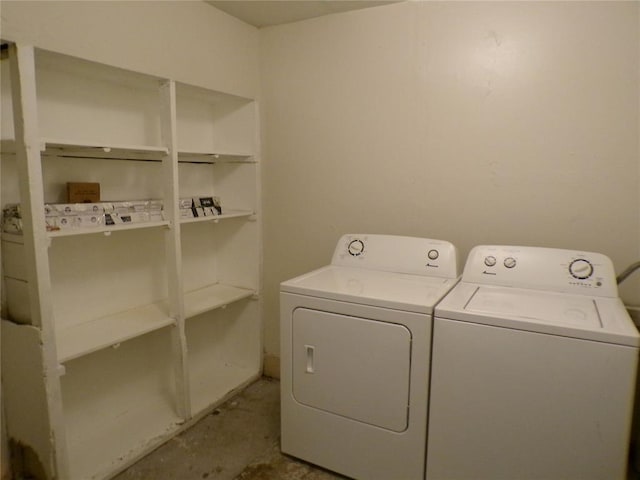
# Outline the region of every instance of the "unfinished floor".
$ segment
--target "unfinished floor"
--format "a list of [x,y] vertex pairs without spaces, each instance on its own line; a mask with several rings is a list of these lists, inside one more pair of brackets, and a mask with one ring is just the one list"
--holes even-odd
[[114,480],[254,480],[278,479],[287,480],[333,480],[345,478],[281,454],[279,447],[280,419],[279,381],[263,377],[238,395],[219,407],[192,427],[174,438],[114,478]]
[[[114,478],[114,480],[330,480],[342,480],[346,478],[279,453],[280,424],[279,381],[263,377],[201,420],[192,427],[174,438],[131,467]],[[626,480],[640,480],[640,476],[631,466]]]

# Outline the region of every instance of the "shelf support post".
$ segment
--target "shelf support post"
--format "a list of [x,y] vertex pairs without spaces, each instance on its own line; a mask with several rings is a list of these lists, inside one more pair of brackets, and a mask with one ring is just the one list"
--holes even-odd
[[173,354],[175,370],[177,406],[178,413],[185,421],[191,417],[191,406],[187,356],[187,345],[186,341],[181,254],[181,237],[178,206],[179,202],[178,171],[176,97],[176,81],[166,80],[160,83],[161,123],[162,143],[168,152],[163,158],[164,193],[165,191],[164,205],[165,213],[171,227],[165,232],[168,281],[168,299],[170,314],[177,322],[172,334]]
[[48,241],[45,225],[43,181],[38,126],[36,91],[35,53],[33,46],[10,44],[9,49],[14,126],[16,145],[16,155],[23,222],[24,246],[30,302],[30,314],[32,326],[38,327],[41,340],[42,369],[40,373],[44,378],[44,398],[38,398],[48,415],[52,433],[44,436],[49,445],[43,445],[42,432],[49,432],[49,425],[38,426],[40,433],[34,434],[35,429],[25,430],[24,434],[31,437],[28,442],[39,447],[40,460],[52,478],[69,478],[61,391],[54,329],[52,295],[48,253]]

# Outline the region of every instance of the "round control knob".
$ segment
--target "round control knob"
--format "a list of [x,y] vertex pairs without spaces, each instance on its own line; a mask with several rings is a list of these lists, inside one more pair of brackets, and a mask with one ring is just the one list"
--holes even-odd
[[433,249],[429,251],[427,255],[430,260],[435,260],[439,257],[439,253],[438,250]]
[[588,260],[584,259],[576,259],[571,262],[569,266],[569,272],[574,278],[582,280],[587,279],[593,274],[594,270],[593,266]]
[[357,240],[352,240],[348,245],[347,249],[349,254],[355,257],[362,255],[364,252],[364,245],[363,241],[356,239]]
[[504,261],[504,265],[505,267],[510,269],[515,267],[517,262],[516,263],[516,259],[512,257],[506,257]]
[[486,256],[484,260],[484,264],[489,267],[492,267],[496,265],[496,258],[493,256]]

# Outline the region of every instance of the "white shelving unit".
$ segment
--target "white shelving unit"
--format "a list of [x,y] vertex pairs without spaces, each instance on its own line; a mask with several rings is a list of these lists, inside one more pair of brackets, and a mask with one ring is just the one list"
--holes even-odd
[[[260,265],[261,259],[258,117],[254,100],[11,43],[8,60],[2,60],[2,75],[11,74],[10,83],[3,77],[3,137],[1,161],[4,203],[21,203],[24,234],[2,234],[3,321],[2,326],[3,380],[8,436],[25,450],[25,472],[52,478],[85,480],[111,477],[215,407],[236,390],[256,379],[261,373]],[[162,199],[164,207],[164,221],[46,231],[44,203],[65,203],[66,182],[100,182],[103,201]],[[179,218],[180,198],[219,196],[224,213],[211,217]],[[5,124],[8,112],[13,124]]]

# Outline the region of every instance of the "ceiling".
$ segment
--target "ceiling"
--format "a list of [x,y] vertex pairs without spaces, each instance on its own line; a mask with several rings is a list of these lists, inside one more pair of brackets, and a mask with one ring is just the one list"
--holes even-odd
[[268,26],[283,24],[321,16],[336,13],[394,3],[402,0],[383,1],[379,0],[281,0],[277,1],[267,0],[204,0],[209,4],[245,22],[258,28]]

